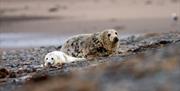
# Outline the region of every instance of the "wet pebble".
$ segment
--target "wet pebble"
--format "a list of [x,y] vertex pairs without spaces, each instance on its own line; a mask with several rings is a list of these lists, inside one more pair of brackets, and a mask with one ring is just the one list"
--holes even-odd
[[8,70],[4,68],[0,68],[0,79],[3,78],[7,77],[9,75],[9,71]]

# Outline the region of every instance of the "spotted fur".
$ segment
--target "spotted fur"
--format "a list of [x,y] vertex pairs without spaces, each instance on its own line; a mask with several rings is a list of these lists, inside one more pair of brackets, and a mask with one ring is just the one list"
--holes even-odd
[[104,31],[92,34],[82,34],[74,36],[68,39],[62,46],[61,50],[69,55],[76,57],[87,57],[85,58],[92,57],[99,57],[108,56],[116,53],[119,47],[119,41],[117,31],[113,29],[107,29],[109,30],[104,30]]

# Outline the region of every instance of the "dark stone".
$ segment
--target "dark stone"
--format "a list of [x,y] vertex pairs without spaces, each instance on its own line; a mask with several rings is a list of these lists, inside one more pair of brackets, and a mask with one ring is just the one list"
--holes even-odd
[[9,75],[9,71],[8,70],[4,68],[0,68],[0,78],[4,78],[8,76],[6,75]]

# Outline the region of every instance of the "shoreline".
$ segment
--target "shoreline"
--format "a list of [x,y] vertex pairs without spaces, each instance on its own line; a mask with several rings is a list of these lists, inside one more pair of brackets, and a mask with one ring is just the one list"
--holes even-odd
[[[133,71],[136,78],[137,75],[137,80],[139,81],[139,76],[146,80],[155,80],[154,76],[145,76],[140,72],[147,72],[147,69],[149,70],[148,73],[152,71],[152,74],[156,75],[160,74],[155,72],[159,72],[159,66],[154,64],[156,64],[162,61],[163,66],[161,67],[166,67],[167,65],[167,68],[162,68],[160,72],[175,72],[180,70],[178,68],[173,70],[168,70],[170,64],[173,68],[174,67],[173,63],[177,61],[172,57],[178,57],[179,59],[178,52],[179,54],[180,33],[178,32],[168,32],[170,33],[153,34],[149,34],[142,36],[136,36],[138,37],[132,36],[120,40],[120,45],[121,45],[119,50],[121,53],[117,55],[111,56],[113,57],[103,57],[97,58],[90,60],[78,62],[75,62],[59,66],[56,68],[43,68],[39,67],[43,62],[44,56],[49,52],[57,50],[57,47],[53,46],[49,47],[29,48],[25,49],[2,50],[1,65],[0,76],[4,72],[3,70],[9,74],[3,76],[5,76],[5,78],[1,78],[4,82],[0,82],[1,84],[0,89],[3,89],[3,91],[15,91],[12,89],[16,88],[20,89],[24,91],[23,88],[26,88],[27,85],[31,86],[35,86],[32,84],[38,83],[40,78],[40,83],[42,81],[49,81],[49,79],[59,76],[61,76],[65,77],[61,79],[67,79],[65,78],[72,73],[70,72],[77,73],[78,76],[79,75],[84,76],[80,73],[86,72],[91,72],[98,71],[94,73],[93,72],[93,76],[98,76],[98,74],[104,74],[100,72],[108,71],[103,67],[107,67],[101,65],[108,65],[107,69],[108,68],[110,72],[122,72],[120,71],[118,70],[124,70],[123,72],[129,72],[129,68],[131,64],[137,65],[133,68],[137,70],[130,71],[130,74],[126,74],[127,76],[121,76],[118,74],[113,74],[112,75],[112,79],[109,78],[108,79],[113,82],[115,81],[111,80],[116,77],[115,75],[118,77],[122,77],[122,79],[125,79],[130,81],[132,80],[126,77],[131,75]],[[108,67],[111,66],[111,68],[118,67],[113,65],[113,63],[123,67],[127,67],[127,69],[109,69]],[[162,57],[165,59],[170,57],[172,60],[168,59],[166,60],[171,60],[166,62],[172,62],[172,65],[171,63],[163,64]],[[135,67],[139,67],[141,68],[142,64],[146,69],[140,69]],[[98,85],[102,85],[105,84],[109,86],[106,82]],[[73,75],[72,77],[77,80],[77,77]],[[143,57],[146,61],[142,60],[142,55],[144,55]],[[171,73],[172,78],[174,78],[174,74]],[[127,65],[119,65],[126,63],[127,61]],[[29,81],[31,82],[32,81],[34,83],[28,83]],[[41,83],[46,85],[46,82]],[[119,86],[115,87],[112,88],[119,88]],[[48,79],[41,79],[41,78],[45,78],[44,77]],[[158,55],[154,55],[155,52]],[[90,69],[96,69],[92,71]],[[42,88],[40,87],[39,87],[35,89]],[[152,77],[152,79],[147,78]],[[66,82],[71,82],[71,80]],[[134,60],[135,61],[130,61],[130,60]],[[159,61],[160,57],[161,61]],[[176,54],[177,56],[173,55]],[[173,81],[174,83],[174,80],[170,80]],[[151,59],[154,58],[154,60]],[[57,79],[56,82],[58,82]],[[54,87],[54,85],[51,86]],[[171,51],[173,50],[174,52]],[[153,56],[152,58],[150,57]],[[100,71],[103,70],[105,71]],[[167,75],[162,75],[165,76]],[[117,81],[120,82],[122,81]],[[136,84],[138,83],[133,83]]]

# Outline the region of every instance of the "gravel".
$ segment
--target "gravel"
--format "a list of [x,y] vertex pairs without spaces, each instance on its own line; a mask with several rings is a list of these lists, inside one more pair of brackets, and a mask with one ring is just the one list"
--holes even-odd
[[[66,91],[70,91],[72,89],[65,89],[71,84],[75,84],[72,82],[77,81],[78,83],[74,86],[72,88],[80,91],[81,89],[89,91],[91,90],[98,91],[118,91],[120,88],[123,91],[150,91],[154,90],[163,91],[167,89],[167,91],[179,91],[179,86],[180,82],[177,80],[180,75],[179,67],[180,65],[179,60],[178,62],[180,51],[179,49],[180,33],[176,32],[169,32],[171,33],[152,34],[148,34],[137,36],[130,36],[127,38],[121,39],[120,42],[119,54],[109,57],[103,57],[95,58],[91,60],[76,62],[71,63],[52,68],[44,68],[40,66],[43,64],[43,59],[45,55],[49,52],[60,49],[60,47],[53,46],[36,48],[21,49],[3,50],[1,55],[0,78],[0,91],[13,91],[17,88],[24,91],[31,91],[27,88],[32,87],[35,89],[32,91],[51,91],[57,88],[57,89]],[[47,86],[48,82],[52,82],[50,90],[44,88]],[[37,83],[42,81],[48,81],[42,83],[38,86],[34,85]],[[58,82],[62,86],[56,87]],[[85,80],[87,84],[83,84]],[[175,65],[175,69],[173,65]],[[59,80],[52,80],[57,79]]]

